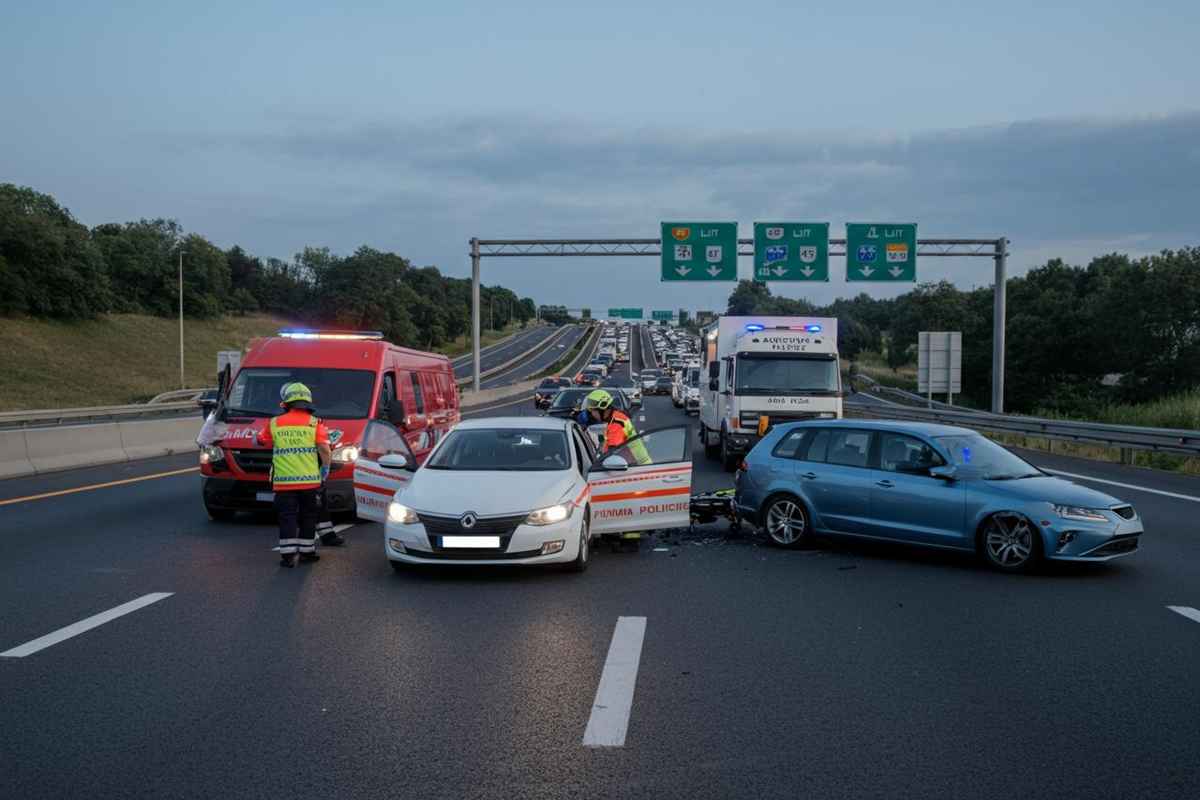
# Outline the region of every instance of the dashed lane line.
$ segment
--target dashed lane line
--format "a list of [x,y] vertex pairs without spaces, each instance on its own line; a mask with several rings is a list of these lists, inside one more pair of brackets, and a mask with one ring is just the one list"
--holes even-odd
[[41,637],[1,653],[0,657],[15,658],[23,658],[86,632],[121,617],[171,596],[171,592],[158,592],[145,595],[116,607],[84,619]]
[[117,486],[195,472],[200,471],[198,466],[130,478],[88,485],[15,498],[0,500],[1,506],[50,498]]
[[1151,488],[1134,484],[1098,478],[1092,476],[1062,471],[1045,467],[1040,467],[1044,471],[1056,475],[1103,484],[1111,485],[1134,490],[1188,501],[1200,503],[1200,497]]
[[1195,608],[1186,606],[1169,606],[1166,607],[1172,611],[1196,622],[1200,623],[1200,611]]
[[582,744],[589,747],[624,747],[629,722],[646,626],[646,617],[618,617]]

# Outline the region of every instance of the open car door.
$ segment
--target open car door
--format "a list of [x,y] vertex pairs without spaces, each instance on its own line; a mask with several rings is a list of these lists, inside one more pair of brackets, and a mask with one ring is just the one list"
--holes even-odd
[[[415,456],[405,439],[390,422],[382,420],[371,420],[364,431],[363,444],[354,468],[353,481],[356,504],[356,515],[361,519],[381,522],[385,521],[388,505],[397,491],[407,486],[416,467]],[[386,456],[403,456],[406,467],[384,465],[394,461]]]
[[629,533],[675,527],[685,527],[689,524],[692,469],[690,442],[687,425],[644,432],[623,445],[601,456],[588,475],[592,509],[592,533],[597,535]]

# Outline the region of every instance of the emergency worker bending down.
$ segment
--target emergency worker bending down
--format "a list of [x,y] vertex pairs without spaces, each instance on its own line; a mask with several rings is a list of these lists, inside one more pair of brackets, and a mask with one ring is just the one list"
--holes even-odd
[[327,428],[315,415],[312,408],[313,398],[307,386],[298,382],[285,385],[281,391],[284,413],[272,419],[260,437],[263,444],[273,448],[271,477],[279,527],[279,541],[282,567],[294,567],[297,553],[302,561],[318,561],[320,556],[316,553],[316,530],[320,514],[321,486],[332,462]]
[[638,433],[629,417],[623,412],[613,407],[614,400],[610,393],[602,389],[598,389],[589,393],[584,402],[584,408],[595,421],[605,423],[605,432],[602,453],[609,454],[629,444],[628,451],[638,465],[650,464],[651,460],[642,441],[636,438]]

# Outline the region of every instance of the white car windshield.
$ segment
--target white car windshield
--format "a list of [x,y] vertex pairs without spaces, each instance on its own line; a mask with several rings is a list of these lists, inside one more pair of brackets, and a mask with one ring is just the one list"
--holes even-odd
[[559,430],[506,428],[489,429],[462,429],[453,431],[431,457],[424,467],[436,470],[487,471],[548,471],[569,469],[570,464],[565,433]]

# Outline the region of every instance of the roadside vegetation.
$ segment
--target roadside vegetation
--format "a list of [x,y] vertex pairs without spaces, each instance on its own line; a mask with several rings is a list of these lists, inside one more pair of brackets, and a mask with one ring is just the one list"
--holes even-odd
[[[178,270],[182,254],[184,315],[190,318],[207,319],[260,313],[283,316],[303,324],[383,331],[390,342],[435,351],[469,333],[471,280],[443,276],[435,266],[417,267],[401,255],[363,246],[346,256],[322,247],[305,247],[290,259],[254,256],[236,245],[223,250],[198,233],[186,232],[175,219],[158,219],[105,223],[88,229],[54,198],[26,187],[0,183],[0,317],[23,316],[64,321],[94,319],[110,313],[173,317],[179,307]],[[535,301],[499,286],[483,286],[480,293],[485,331],[501,332],[536,318]]]
[[[34,319],[26,317],[0,318],[0,410],[7,411],[141,403],[164,391],[179,388],[178,320],[147,315],[118,314],[77,321]],[[281,317],[257,314],[185,321],[185,371],[188,387],[213,386],[216,369],[216,353],[221,350],[241,350],[252,337],[270,335],[293,322]]]

